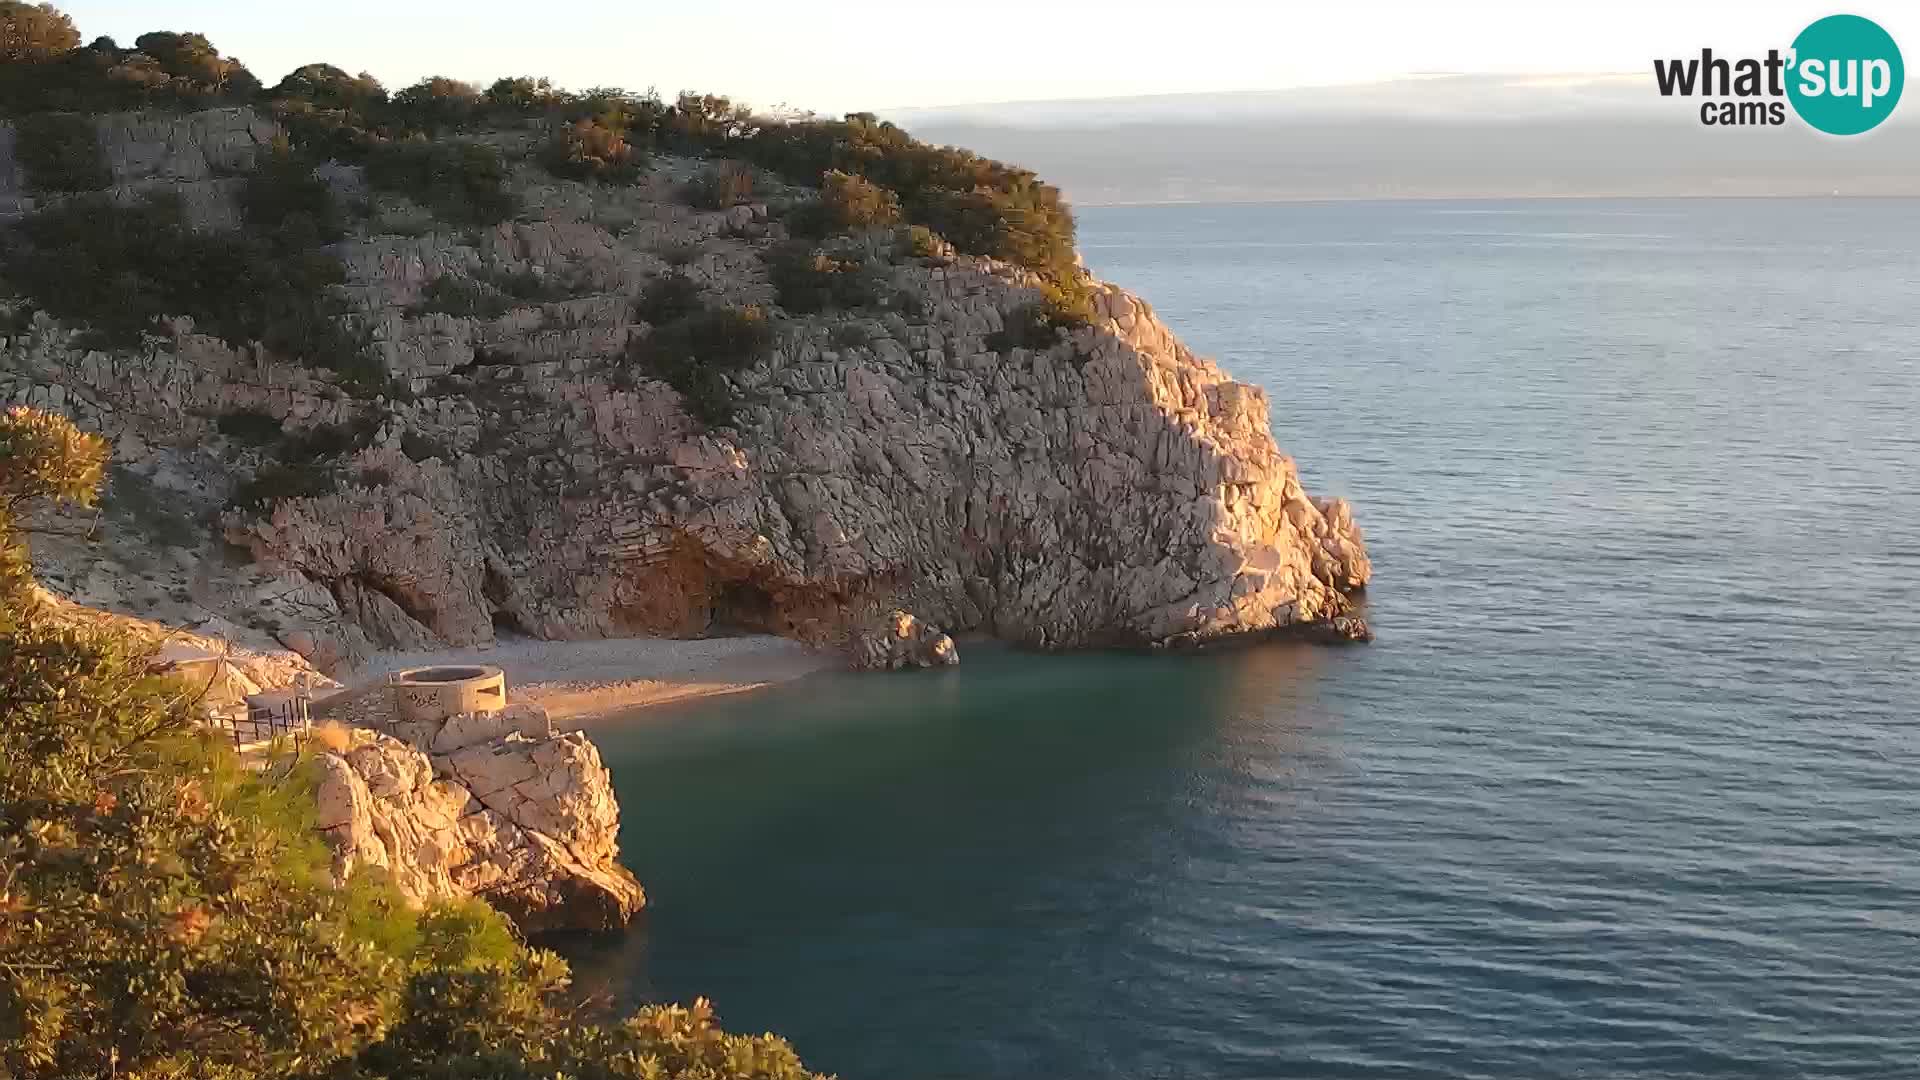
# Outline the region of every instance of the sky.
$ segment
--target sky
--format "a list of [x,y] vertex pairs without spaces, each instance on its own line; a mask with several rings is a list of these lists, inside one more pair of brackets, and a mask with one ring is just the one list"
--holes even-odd
[[[878,0],[674,2],[575,0],[332,0],[324,2],[173,0],[56,0],[89,40],[104,33],[126,44],[147,30],[199,31],[269,84],[299,64],[323,60],[355,72],[368,70],[394,89],[436,73],[482,83],[504,74],[543,74],[572,89],[598,85],[717,92],[762,108],[784,106],[826,113],[998,102],[1277,89],[1359,83],[1434,72],[1515,74],[1646,72],[1653,57],[1695,54],[1704,46],[1741,56],[1785,46],[1809,21],[1837,10],[1822,3],[1768,2],[1461,0],[1405,3],[1188,0],[1176,4],[1107,0],[967,0],[936,3]],[[1877,19],[1899,40],[1917,40],[1920,16],[1889,0],[1872,0],[1847,9]]]

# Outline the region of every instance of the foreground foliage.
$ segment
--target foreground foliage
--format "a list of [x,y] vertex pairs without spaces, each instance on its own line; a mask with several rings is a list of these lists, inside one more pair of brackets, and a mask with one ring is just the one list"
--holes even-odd
[[[111,628],[74,626],[31,598],[22,561],[0,563],[0,1075],[21,1080],[329,1078],[799,1080],[810,1076],[783,1040],[723,1033],[708,1006],[645,1008],[618,1025],[584,1022],[566,1000],[567,968],[557,956],[523,946],[500,916],[474,901],[412,910],[388,884],[367,872],[336,888],[327,851],[313,827],[312,774],[301,758],[283,756],[261,771],[243,768],[227,746],[198,730],[194,685],[150,674],[145,644]],[[17,409],[0,418],[0,543],[14,543],[19,508],[34,499],[91,500],[106,456],[105,444],[59,418]]]

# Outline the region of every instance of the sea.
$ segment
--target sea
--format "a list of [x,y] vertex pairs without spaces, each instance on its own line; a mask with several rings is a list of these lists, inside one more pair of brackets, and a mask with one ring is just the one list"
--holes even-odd
[[785,1035],[811,1067],[852,1080],[1179,1078],[1920,1078],[1920,245],[1920,201],[1694,200],[1308,203],[1082,209],[1079,245],[1091,270],[1144,296],[1192,348],[1269,391],[1273,431],[1314,494],[1350,498],[1375,560],[1367,647],[1270,644],[1197,655],[1041,654],[969,644],[959,669],[888,676],[823,674],[769,690],[658,709],[594,726],[623,807],[622,853],[651,896],[645,925],[624,936],[566,943],[582,984],[628,1002],[711,999],[728,1029]]

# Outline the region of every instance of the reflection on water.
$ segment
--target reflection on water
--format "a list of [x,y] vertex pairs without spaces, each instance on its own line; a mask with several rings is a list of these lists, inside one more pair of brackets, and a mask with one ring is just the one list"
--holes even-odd
[[[1920,709],[1920,487],[1915,487],[1914,208],[1899,200],[1520,203],[1505,222],[1538,242],[1495,246],[1446,221],[1501,205],[1361,204],[1098,210],[1081,216],[1095,269],[1144,292],[1191,345],[1269,390],[1280,444],[1298,453],[1310,490],[1352,497],[1375,556],[1374,646],[1333,650],[1277,644],[1213,654],[1037,657],[967,645],[961,669],[893,676],[824,676],[765,693],[697,702],[597,731],[623,806],[623,850],[654,902],[646,932],[575,949],[586,970],[636,997],[712,997],[730,1026],[788,1034],[809,1063],[853,1080],[1340,1077],[1660,1080],[1920,1076],[1920,815],[1914,798]],[[1623,211],[1661,213],[1657,245]]]
[[[1153,925],[1160,894],[1136,884],[1181,875],[1195,815],[1253,795],[1234,787],[1245,775],[1306,783],[1335,756],[1331,715],[1316,706],[1318,674],[1341,653],[1288,642],[1181,655],[1123,654],[1028,655],[988,643],[971,643],[957,669],[891,674],[823,673],[775,690],[682,704],[590,729],[611,769],[623,811],[623,857],[649,888],[648,926],[624,937],[550,941],[575,961],[578,986],[625,1002],[706,994],[749,1026],[776,1026],[756,1008],[779,952],[804,940],[808,957],[847,956],[848,970],[906,964],[896,976],[960,990],[1018,950],[1068,984],[1077,970],[1119,963],[1130,951],[1119,943]],[[928,969],[906,941],[939,939],[942,964]],[[858,1010],[824,1009],[818,1022],[859,1024]],[[1061,991],[1082,998],[1098,982]]]

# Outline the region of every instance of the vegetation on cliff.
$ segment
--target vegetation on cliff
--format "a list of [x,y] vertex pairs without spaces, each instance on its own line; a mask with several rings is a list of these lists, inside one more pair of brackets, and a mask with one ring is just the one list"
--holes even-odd
[[194,721],[196,687],[151,674],[144,644],[114,630],[68,624],[35,601],[18,541],[19,512],[36,499],[91,502],[107,458],[105,443],[48,414],[15,410],[0,416],[0,823],[0,1074],[25,1080],[108,1076],[159,1078],[650,1078],[799,1080],[810,1075],[781,1039],[725,1034],[706,1005],[644,1008],[622,1023],[586,1023],[565,994],[568,971],[559,957],[523,945],[502,918],[476,901],[412,910],[386,881],[365,871],[338,887],[314,823],[310,775],[297,757],[252,771]]
[[[822,193],[789,220],[796,234],[818,240],[829,233],[907,223],[942,239],[960,253],[991,256],[1033,269],[1046,281],[1048,318],[1055,325],[1075,325],[1089,317],[1088,286],[1075,261],[1073,216],[1058,190],[1030,172],[959,149],[922,143],[895,125],[862,112],[839,119],[763,117],[724,97],[684,92],[672,101],[610,87],[568,92],[541,78],[502,78],[485,89],[446,77],[429,78],[391,94],[375,78],[322,63],[304,65],[270,88],[200,35],[159,32],[142,35],[129,50],[105,38],[84,46],[58,12],[10,1],[0,5],[0,33],[9,44],[0,55],[0,114],[14,117],[244,104],[265,108],[286,128],[293,158],[307,168],[329,159],[365,166],[372,187],[407,195],[450,223],[484,225],[508,219],[517,209],[504,183],[512,162],[474,135],[505,126],[546,123],[550,133],[531,157],[558,178],[624,184],[639,178],[651,150],[700,155],[717,159],[687,190],[693,205],[720,210],[751,197],[756,168]],[[70,119],[32,121],[47,135],[36,142],[56,166],[34,171],[43,190],[85,190],[101,179]]]
[[244,200],[249,216],[260,215],[261,228],[220,231],[191,228],[178,195],[156,192],[132,207],[98,196],[67,200],[26,218],[19,227],[19,243],[10,246],[0,263],[9,280],[48,312],[86,322],[107,346],[132,346],[167,316],[192,316],[199,331],[221,337],[238,348],[257,342],[281,355],[354,375],[362,363],[359,345],[350,338],[330,288],[345,279],[338,261],[317,248],[325,222],[286,207],[287,196],[260,194]]

